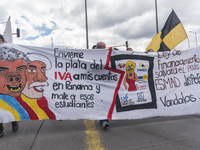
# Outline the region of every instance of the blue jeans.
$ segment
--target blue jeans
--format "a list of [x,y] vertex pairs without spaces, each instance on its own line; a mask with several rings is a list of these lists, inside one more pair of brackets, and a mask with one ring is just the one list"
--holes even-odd
[[109,122],[109,120],[107,119],[103,119],[105,120],[100,120],[100,122],[99,122],[101,126],[102,126],[104,122],[110,123]]

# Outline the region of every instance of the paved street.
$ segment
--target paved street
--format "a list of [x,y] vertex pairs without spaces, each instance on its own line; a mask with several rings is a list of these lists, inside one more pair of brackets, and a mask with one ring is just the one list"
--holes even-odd
[[94,149],[109,150],[180,150],[199,150],[200,144],[200,115],[189,115],[191,116],[169,117],[164,117],[152,118],[137,120],[111,120],[109,128],[105,130],[101,128],[98,121],[84,120],[74,120],[56,121],[52,120],[30,121],[23,121],[19,122],[20,129],[14,133],[11,129],[11,123],[4,124],[4,137],[0,138],[0,150],[90,150]]

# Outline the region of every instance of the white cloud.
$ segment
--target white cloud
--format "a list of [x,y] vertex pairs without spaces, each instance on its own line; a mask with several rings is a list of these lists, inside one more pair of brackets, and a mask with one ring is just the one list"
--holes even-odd
[[[46,0],[42,1],[38,0],[31,1],[21,0],[2,0],[0,4],[0,22],[5,22],[11,15],[11,20],[13,32],[16,32],[16,28],[20,28],[21,32],[21,37],[17,38],[13,36],[14,43],[46,47],[51,47],[51,38],[53,38],[54,46],[65,48],[65,47],[72,48],[86,48],[85,14],[85,0]],[[155,1],[149,0],[87,0],[87,4],[89,37],[89,46],[90,48],[99,41],[104,41],[108,46],[121,45],[125,44],[127,40],[132,48],[137,51],[144,51],[151,39],[156,33],[155,5]],[[198,7],[200,2],[197,0],[176,0],[172,2],[167,0],[160,1],[157,1],[158,13],[159,31],[163,28],[164,24],[172,9],[173,8],[184,26],[189,38],[190,47],[196,46],[195,35],[188,32],[192,30],[197,33],[197,39],[199,39],[200,25],[199,27],[200,22],[199,18],[200,12]],[[188,48],[188,40],[185,40],[175,48],[180,49]],[[2,34],[5,28],[5,24],[0,24],[0,33]],[[125,47],[118,48],[125,50]],[[45,31],[42,30],[49,30]]]

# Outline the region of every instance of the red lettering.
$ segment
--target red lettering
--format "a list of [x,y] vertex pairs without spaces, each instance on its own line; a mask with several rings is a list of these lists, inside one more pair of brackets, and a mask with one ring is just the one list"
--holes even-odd
[[70,73],[67,73],[65,77],[65,81],[68,77],[69,78],[71,82],[72,80],[72,78]]
[[[68,72],[69,73],[64,72],[62,76],[62,73],[60,72],[55,72],[55,79],[57,80],[59,74],[59,78],[62,80],[67,80],[69,77],[70,81],[72,81],[72,78],[70,73]],[[57,74],[58,74],[58,75],[57,76]]]
[[63,80],[66,74],[66,71],[63,75],[63,77],[60,72],[58,72],[60,79]]
[[55,72],[55,78],[57,81],[57,72]]

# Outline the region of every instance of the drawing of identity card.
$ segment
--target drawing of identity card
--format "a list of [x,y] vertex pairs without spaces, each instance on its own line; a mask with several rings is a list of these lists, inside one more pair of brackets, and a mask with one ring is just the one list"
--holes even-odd
[[116,108],[117,112],[127,111],[139,109],[146,109],[157,108],[156,99],[155,89],[153,79],[153,62],[154,58],[153,57],[137,55],[114,55],[116,56],[111,56],[111,67],[114,69],[120,70],[124,72],[124,75],[115,100],[116,104]]

